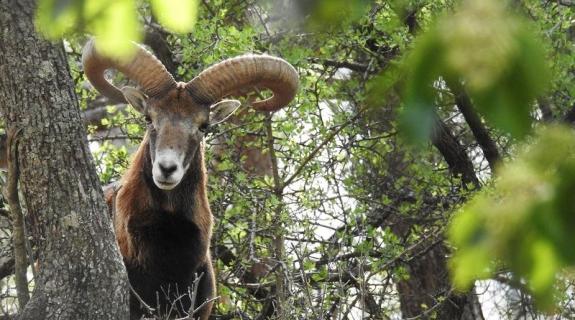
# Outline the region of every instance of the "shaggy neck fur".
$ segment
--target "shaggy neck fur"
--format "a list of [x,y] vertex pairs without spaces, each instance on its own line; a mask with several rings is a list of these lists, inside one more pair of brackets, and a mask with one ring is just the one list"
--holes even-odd
[[[192,286],[194,274],[205,274],[198,297],[202,302],[211,297],[215,288],[209,249],[212,225],[212,217],[206,194],[206,175],[203,157],[203,144],[199,147],[186,173],[179,184],[173,189],[168,191],[157,188],[153,181],[148,137],[146,136],[135,155],[131,166],[127,171],[116,199],[116,209],[114,221],[117,240],[127,268],[130,284],[142,299],[152,305],[159,303],[159,314],[173,309],[172,302]],[[131,296],[131,317],[138,320],[142,313],[138,301]],[[175,310],[181,316],[190,308],[191,302],[183,297]],[[160,301],[156,299],[160,292]],[[207,313],[200,318],[207,318]]]
[[144,225],[156,222],[163,215],[176,215],[194,223],[199,230],[202,240],[210,242],[212,225],[212,217],[206,194],[206,173],[203,156],[203,143],[196,152],[186,173],[179,184],[173,190],[160,190],[154,183],[152,177],[152,165],[149,150],[149,139],[146,135],[134,157],[132,164],[126,173],[116,201],[117,206],[115,224],[116,233],[122,254],[129,260],[138,259],[138,252],[134,251],[136,244],[130,239],[128,223],[134,223],[137,214],[137,225]]

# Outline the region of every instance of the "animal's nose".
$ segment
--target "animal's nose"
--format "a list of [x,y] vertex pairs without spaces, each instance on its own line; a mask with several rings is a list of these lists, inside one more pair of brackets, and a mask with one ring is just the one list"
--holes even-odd
[[177,165],[174,163],[159,163],[159,167],[162,173],[162,175],[166,178],[168,178],[173,172],[177,170]]

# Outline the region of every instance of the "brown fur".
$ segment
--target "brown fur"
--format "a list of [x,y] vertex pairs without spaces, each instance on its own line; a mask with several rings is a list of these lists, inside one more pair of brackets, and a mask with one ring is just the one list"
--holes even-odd
[[[137,214],[149,207],[151,196],[143,181],[140,172],[144,165],[145,158],[143,154],[148,151],[145,143],[141,143],[132,161],[130,166],[122,178],[122,187],[118,192],[115,201],[114,227],[117,241],[122,255],[128,261],[137,260],[136,252],[134,252],[134,246],[128,230],[128,223],[131,218],[139,216]],[[143,139],[147,140],[147,136]]]
[[[137,253],[133,251],[134,246],[127,227],[128,221],[135,216],[151,207],[151,196],[142,178],[141,171],[144,166],[142,162],[146,160],[144,154],[148,152],[147,139],[147,135],[140,145],[134,157],[130,166],[122,178],[122,186],[117,193],[115,200],[115,210],[114,223],[117,241],[123,257],[130,260],[138,260]],[[199,187],[194,195],[196,207],[193,221],[201,231],[202,236],[208,244],[211,240],[213,220],[207,196],[206,189],[207,174],[202,158],[201,174],[202,178]],[[203,157],[204,152],[202,143],[198,156]],[[108,201],[108,205],[113,204]]]
[[[238,90],[256,88],[267,88],[274,92],[273,97],[253,104],[255,108],[264,111],[275,111],[286,105],[295,95],[298,83],[297,72],[289,63],[274,57],[250,55],[227,60],[204,71],[188,83],[176,83],[158,60],[142,48],[138,48],[135,58],[127,63],[100,56],[94,47],[94,41],[89,41],[83,53],[84,70],[90,81],[100,92],[115,101],[128,102],[144,115],[148,124],[148,131],[120,185],[106,190],[106,200],[113,218],[117,241],[127,269],[131,285],[141,298],[151,305],[156,299],[160,311],[174,307],[180,315],[193,309],[191,298],[179,297],[178,306],[168,304],[173,293],[166,293],[164,298],[157,298],[159,289],[171,288],[187,290],[192,284],[195,272],[208,275],[200,280],[196,306],[214,296],[215,284],[209,249],[213,221],[206,193],[206,173],[203,155],[203,138],[209,127],[225,120],[241,104],[235,100],[218,100]],[[112,66],[140,84],[142,90],[130,87],[119,89],[107,81],[102,73]],[[131,318],[136,319],[145,314],[139,303],[132,294],[130,300]],[[211,303],[201,311],[200,318],[207,319],[211,310]]]
[[205,235],[207,241],[211,240],[213,222],[211,210],[210,208],[206,191],[207,189],[207,173],[203,159],[204,151],[204,143],[202,143],[200,147],[199,154],[198,156],[202,157],[202,165],[200,169],[201,171],[201,180],[200,185],[196,192],[194,196],[195,198],[195,210],[197,213],[194,217],[194,221],[200,229],[202,234]]
[[[146,256],[141,256],[138,246],[130,232],[129,226],[131,219],[140,219],[137,223],[146,223],[140,220],[149,218],[142,214],[153,207],[153,198],[147,186],[142,173],[145,167],[146,156],[149,151],[148,135],[146,135],[134,156],[130,166],[125,173],[120,184],[106,187],[104,191],[108,206],[113,215],[114,227],[118,245],[126,263],[140,265],[147,265]],[[211,238],[213,221],[206,191],[207,175],[203,157],[205,144],[201,143],[197,155],[200,166],[194,169],[199,170],[198,185],[193,195],[189,195],[194,198],[194,213],[192,220],[198,228],[202,243],[206,243],[205,247],[201,248],[203,259],[198,262],[204,264],[212,269],[209,245]],[[213,303],[209,302],[200,312],[200,320],[208,319]],[[204,276],[215,290],[215,282],[214,271]],[[169,212],[174,210],[169,203],[164,203],[161,208]]]

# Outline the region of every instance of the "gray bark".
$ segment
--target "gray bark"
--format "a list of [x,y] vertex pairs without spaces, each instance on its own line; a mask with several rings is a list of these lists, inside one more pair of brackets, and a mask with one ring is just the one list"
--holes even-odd
[[85,132],[62,44],[45,41],[35,33],[33,20],[36,4],[31,0],[0,0],[0,110],[9,126],[21,129],[18,147],[19,181],[31,223],[32,235],[38,248],[38,259],[39,271],[33,296],[21,314],[20,319],[128,319],[128,283],[121,257],[117,249],[102,192],[89,150]]
[[7,181],[5,189],[5,197],[11,210],[13,228],[12,229],[13,242],[15,266],[15,281],[19,305],[20,308],[24,308],[29,299],[29,292],[27,276],[28,259],[26,253],[24,225],[24,219],[20,204],[18,192],[18,168],[16,159],[17,137],[18,130],[10,130],[7,146],[8,151],[7,155],[9,167]]

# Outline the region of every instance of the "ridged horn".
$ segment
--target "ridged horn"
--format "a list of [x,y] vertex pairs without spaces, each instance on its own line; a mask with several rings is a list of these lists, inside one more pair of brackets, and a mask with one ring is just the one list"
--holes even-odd
[[107,97],[114,103],[125,103],[126,101],[121,91],[105,79],[104,72],[106,69],[113,68],[121,72],[129,78],[137,82],[148,96],[153,96],[168,90],[176,85],[175,80],[160,61],[144,48],[134,43],[136,50],[134,57],[128,61],[121,61],[117,59],[103,56],[97,51],[94,39],[91,39],[85,46],[83,50],[82,61],[85,74],[93,86],[103,95]]
[[295,96],[299,82],[297,72],[291,64],[282,59],[265,55],[246,55],[223,61],[203,71],[196,77],[187,83],[186,87],[192,96],[203,103],[213,104],[224,97],[252,87],[269,89],[273,92],[273,96],[265,100],[255,102],[251,105],[258,110],[267,111],[275,111],[287,105]]

